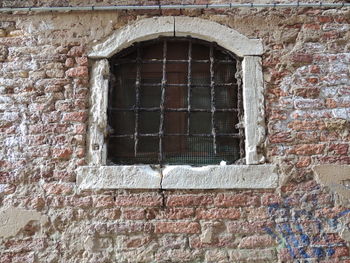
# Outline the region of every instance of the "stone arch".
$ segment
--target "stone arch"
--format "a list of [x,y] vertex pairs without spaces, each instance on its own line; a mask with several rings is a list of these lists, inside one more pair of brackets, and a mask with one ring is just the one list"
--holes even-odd
[[148,40],[156,38],[160,36],[189,36],[211,42],[215,42],[222,47],[241,57],[261,55],[264,50],[260,39],[250,39],[231,28],[225,26],[208,20],[197,18],[177,16],[167,16],[165,17],[157,17],[142,19],[137,21],[117,30],[108,38],[104,42],[94,45],[88,56],[91,58],[108,58],[136,42]]

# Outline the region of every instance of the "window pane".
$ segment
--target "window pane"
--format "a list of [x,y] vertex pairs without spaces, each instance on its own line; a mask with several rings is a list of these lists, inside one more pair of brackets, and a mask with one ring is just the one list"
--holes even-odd
[[164,127],[165,129],[164,131],[166,134],[173,133],[171,134],[178,133],[186,134],[187,132],[188,113],[184,112],[165,112]]
[[232,64],[226,64],[222,63],[224,64],[216,64],[214,77],[215,81],[216,84],[233,83],[235,82],[235,76],[234,78],[235,72],[235,66]]
[[216,129],[217,133],[238,133],[238,131],[235,127],[235,126],[238,122],[237,115],[235,112],[217,112],[214,114]]
[[211,128],[212,130],[211,123],[211,113],[193,112],[192,112],[190,116],[190,133],[193,134],[211,134]]
[[216,86],[215,89],[215,98],[216,108],[218,109],[237,108],[237,88],[234,86],[228,86],[230,87],[222,86]]
[[210,63],[193,63],[192,66],[192,77],[191,84],[196,85],[210,85]]
[[145,163],[148,163],[149,158],[150,159],[157,160],[159,152],[159,137],[141,137],[143,136],[139,137],[137,152],[137,158],[142,159],[143,159]]
[[160,87],[148,86],[142,86],[140,89],[140,103],[141,107],[159,107],[160,105],[161,92],[161,88]]
[[192,59],[197,60],[209,60],[210,50],[209,46],[206,46],[201,44],[197,44],[193,43],[192,48]]
[[109,137],[107,149],[109,158],[108,159],[114,163],[123,164],[127,164],[129,159],[130,160],[133,158],[134,154],[134,140],[131,138],[112,138],[114,137],[110,138]]
[[135,101],[136,95],[135,91],[136,83],[136,66],[129,64],[124,64],[123,66],[119,66],[117,71],[115,75],[111,75],[110,84],[112,88],[111,96],[110,101],[112,107],[119,108],[129,108],[135,105]]
[[164,157],[164,162],[168,164],[183,164],[183,163],[195,165],[204,164],[219,164],[220,158],[215,157],[213,149],[213,139],[210,137],[197,137],[175,136],[165,136],[164,139],[165,150]]
[[135,124],[135,117],[134,112],[130,111],[126,112],[113,111],[109,113],[109,125],[111,129],[112,127],[112,134],[118,134],[123,135],[130,134],[134,134]]
[[196,109],[211,109],[211,91],[210,87],[193,87],[191,90],[191,108]]
[[188,88],[186,87],[176,87],[170,86],[172,87],[167,86],[165,90],[165,108],[187,108],[187,94]]
[[186,41],[168,41],[167,44],[167,59],[170,60],[188,60],[188,49],[189,43]]
[[157,133],[159,132],[160,118],[160,112],[140,112],[139,115],[139,133],[144,134]]
[[170,84],[187,84],[188,82],[188,63],[167,63],[166,68],[166,75],[167,83]]
[[141,67],[141,83],[142,85],[147,84],[161,84],[162,80],[162,64],[160,63],[143,63]]
[[163,59],[163,42],[158,42],[160,43],[153,43],[142,47],[141,50],[141,58],[145,60],[148,59]]
[[217,154],[221,159],[230,163],[232,163],[240,158],[240,154],[239,139],[234,138],[230,137],[219,136],[216,138],[217,148]]

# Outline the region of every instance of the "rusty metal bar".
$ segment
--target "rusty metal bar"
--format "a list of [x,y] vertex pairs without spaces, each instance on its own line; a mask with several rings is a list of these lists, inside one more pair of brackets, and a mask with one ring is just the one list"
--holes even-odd
[[[203,133],[196,134],[178,133],[165,133],[162,135],[167,136],[180,136],[199,137],[213,137],[213,134]],[[216,137],[225,137],[242,138],[242,136],[238,133],[216,133]],[[110,137],[117,138],[124,138],[126,137],[135,138],[135,134],[112,134],[114,135],[110,135]],[[144,133],[138,133],[138,137],[159,137],[159,133],[148,133],[142,134]]]
[[163,160],[163,142],[164,122],[164,116],[165,92],[165,88],[167,81],[166,69],[167,57],[167,41],[165,38],[163,41],[163,58],[162,77],[161,95],[160,104],[160,118],[159,137],[159,163],[162,164]]
[[211,123],[212,127],[213,143],[213,148],[215,156],[217,153],[216,140],[216,136],[215,109],[215,81],[214,62],[214,44],[212,43],[210,47],[210,78],[211,98]]
[[191,87],[192,73],[191,68],[192,70],[192,43],[191,39],[189,39],[188,60],[188,65],[187,88],[187,109],[188,113],[187,120],[187,133],[189,136],[190,132],[190,124],[191,106]]
[[136,96],[135,103],[135,109],[134,107],[135,115],[135,130],[134,135],[135,133],[134,140],[134,156],[137,157],[138,141],[138,134],[139,114],[140,94],[141,73],[141,50],[139,42],[137,45],[137,57],[136,72],[135,91]]
[[[233,87],[238,86],[234,83],[216,83],[215,87],[216,86],[225,87]],[[150,84],[146,83],[142,84],[141,82],[141,86],[146,87],[160,87],[163,85],[160,83],[152,83]],[[168,83],[167,85],[166,83],[166,87],[188,87],[188,84],[180,84],[182,83],[176,84],[172,84]],[[210,87],[210,84],[191,84],[191,87],[194,88],[206,87]]]
[[[135,59],[119,59],[115,65],[128,64],[136,63],[137,60]],[[163,60],[161,59],[144,59],[143,61],[142,59],[142,64],[153,64],[162,63]],[[173,63],[187,63],[190,61],[188,60],[167,60],[167,62],[168,64]],[[228,64],[232,63],[232,60],[217,60],[216,63],[224,64]],[[210,60],[198,60],[192,59],[192,62],[195,63],[210,63]]]
[[[188,112],[188,108],[164,108],[164,111],[167,112]],[[138,111],[151,112],[155,112],[160,111],[160,108],[158,107],[146,108],[142,107],[138,107],[137,109]],[[115,111],[136,111],[135,108],[135,107],[131,108],[111,108],[108,110]],[[216,112],[237,112],[240,110],[235,108],[221,109],[219,108],[218,110],[216,107]],[[201,109],[191,108],[191,112],[212,112],[212,110],[210,109]]]

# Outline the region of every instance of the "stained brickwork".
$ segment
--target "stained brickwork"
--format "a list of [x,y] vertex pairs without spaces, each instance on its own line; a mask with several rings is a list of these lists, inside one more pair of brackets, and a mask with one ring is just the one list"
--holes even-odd
[[[228,9],[123,11],[66,13],[24,13],[0,15],[0,204],[2,208],[14,207],[39,212],[48,219],[30,221],[13,236],[0,239],[0,262],[270,262],[350,262],[349,245],[342,232],[348,228],[349,209],[339,202],[337,195],[316,183],[311,166],[319,164],[349,164],[350,78],[349,9],[305,8],[286,8],[282,9]],[[86,55],[95,41],[102,41],[115,30],[139,18],[162,15],[183,15],[203,18],[228,26],[249,37],[262,39],[264,44],[263,67],[265,86],[267,137],[265,152],[268,163],[278,164],[281,186],[278,190],[220,190],[200,191],[169,190],[165,191],[139,190],[77,191],[75,169],[85,164],[87,123],[89,104],[89,60]],[[1,6],[29,6],[31,1],[2,1]],[[11,222],[0,217],[0,232]],[[44,1],[63,4],[68,1]],[[97,4],[108,4],[106,0]],[[41,5],[39,0],[32,4]]]

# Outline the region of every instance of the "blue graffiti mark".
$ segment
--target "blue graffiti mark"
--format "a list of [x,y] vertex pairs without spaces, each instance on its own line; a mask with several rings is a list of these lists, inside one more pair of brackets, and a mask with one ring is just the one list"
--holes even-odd
[[[335,254],[334,244],[331,244],[327,234],[322,232],[323,228],[322,227],[323,223],[321,219],[315,217],[310,210],[302,209],[296,211],[294,210],[291,214],[291,209],[289,205],[290,201],[288,198],[283,205],[277,204],[273,204],[268,207],[268,212],[273,220],[279,216],[287,216],[293,220],[275,225],[277,233],[270,228],[266,227],[264,229],[268,234],[278,241],[279,245],[288,249],[290,255],[293,259],[302,258],[304,262],[309,262],[304,260],[306,259],[315,257],[319,259],[331,256]],[[300,222],[303,219],[311,220],[319,235],[313,236],[310,237]],[[331,219],[327,221],[325,220],[332,229],[336,229],[339,223],[339,219],[349,213],[350,213],[350,209],[348,209],[339,213]],[[315,246],[310,248],[310,251],[306,252],[305,248],[311,246],[309,244],[321,242],[327,244],[326,246]],[[316,195],[313,195],[312,204],[317,205]]]

